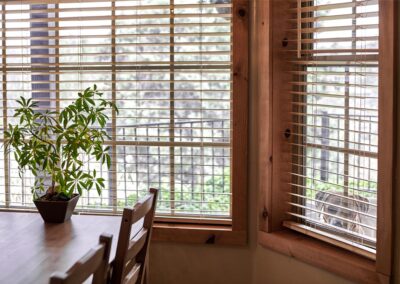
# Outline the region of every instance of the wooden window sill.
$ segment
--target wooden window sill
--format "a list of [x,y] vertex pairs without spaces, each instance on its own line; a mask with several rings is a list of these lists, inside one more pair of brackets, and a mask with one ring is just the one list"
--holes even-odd
[[259,243],[264,247],[284,254],[314,266],[321,268],[345,278],[360,283],[390,283],[390,277],[376,271],[376,262],[356,254],[302,234],[290,230],[284,229],[285,230],[269,233],[260,231],[258,235]]
[[247,231],[234,231],[231,226],[205,225],[190,225],[182,224],[160,223],[154,223],[152,238],[154,241],[167,242],[201,244],[230,245],[247,245]]

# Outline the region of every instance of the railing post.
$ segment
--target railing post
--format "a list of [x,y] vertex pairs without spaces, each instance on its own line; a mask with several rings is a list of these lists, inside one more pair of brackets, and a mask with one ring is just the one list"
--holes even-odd
[[328,181],[329,177],[329,151],[324,148],[324,146],[328,146],[329,144],[329,132],[330,122],[328,113],[325,111],[322,112],[321,125],[321,142],[322,146],[321,153],[321,168],[320,173],[322,182],[323,181]]
[[[162,200],[162,191],[163,193],[162,186],[161,181],[162,181],[161,177],[162,173],[161,165],[162,166],[161,160],[162,160],[160,148],[162,147],[158,146],[157,148],[158,158],[158,173],[159,171],[158,179],[159,189],[160,189],[158,193],[158,200]],[[160,125],[157,125],[157,140],[160,141],[161,141],[160,136]]]
[[139,126],[135,126],[134,131],[134,135],[136,144],[135,147],[135,177],[136,179],[135,184],[136,196],[136,200],[140,199],[139,198],[139,187],[138,189],[139,184],[139,180],[138,165],[138,148],[137,141],[138,143],[137,132],[137,127]]
[[[222,193],[225,193],[225,148],[223,148],[222,151]],[[222,137],[222,141],[225,141],[225,120],[221,120]]]
[[[193,147],[191,147],[191,190],[191,200],[194,200],[194,186],[195,182],[194,167],[194,160],[193,156],[194,154]],[[190,122],[190,128],[191,142],[194,142],[193,131],[193,122]]]
[[[183,185],[184,177],[183,170],[182,153],[182,148],[180,148],[181,157],[180,174],[181,179],[180,182],[180,199],[182,202],[183,198]],[[182,140],[182,132],[183,134],[182,127],[182,123],[179,128],[179,138],[181,142]]]
[[[126,149],[127,145],[123,146],[123,151],[124,169],[124,186],[125,206],[129,205],[127,203],[128,198],[127,189],[127,164],[126,153]],[[123,138],[124,142],[126,140],[126,136],[125,126],[124,126],[120,128],[122,128]],[[117,202],[117,207],[118,205],[118,200]]]
[[[147,183],[149,186],[150,182],[150,146],[147,146],[146,149],[146,156],[147,172]],[[149,126],[146,126],[146,140],[148,143],[149,139]]]
[[[112,171],[109,170],[107,171],[108,175],[108,186],[109,190],[108,199],[108,205],[112,207],[113,205],[113,196],[112,192],[113,188],[113,175]],[[111,138],[112,132],[112,127],[110,123],[107,123],[106,128],[107,135],[108,134]],[[110,146],[108,153],[111,157],[112,155],[112,147],[115,147],[113,146],[114,145]]]

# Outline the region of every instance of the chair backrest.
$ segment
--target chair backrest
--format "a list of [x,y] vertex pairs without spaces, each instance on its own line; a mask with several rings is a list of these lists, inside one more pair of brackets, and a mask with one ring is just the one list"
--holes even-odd
[[103,284],[107,283],[108,270],[109,266],[109,259],[112,242],[112,235],[101,234],[99,244],[88,252],[65,273],[61,273],[57,272],[52,275],[50,279],[50,284],[78,284],[82,283],[86,280],[93,274],[92,284]]
[[[121,224],[115,260],[113,264],[112,273],[112,283],[117,284],[124,283],[148,283],[148,252],[152,231],[152,227],[156,206],[158,190],[156,189],[150,189],[150,194],[138,202],[133,209],[128,208],[124,208]],[[134,224],[141,220],[143,218],[143,223],[141,226],[135,227],[136,234],[131,233]]]

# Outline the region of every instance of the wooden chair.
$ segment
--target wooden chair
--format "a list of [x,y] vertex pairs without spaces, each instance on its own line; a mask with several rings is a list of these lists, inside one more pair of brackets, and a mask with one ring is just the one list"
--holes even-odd
[[57,272],[52,275],[50,279],[50,284],[78,284],[82,283],[86,280],[93,274],[92,284],[103,284],[107,283],[108,270],[109,266],[109,259],[112,242],[112,235],[101,234],[100,238],[99,245],[93,248],[86,254],[77,262],[65,273],[59,273]]
[[[113,284],[125,284],[148,283],[148,252],[152,231],[152,227],[156,206],[158,190],[156,189],[150,189],[150,194],[138,202],[133,209],[128,208],[124,208],[121,224],[115,260],[113,264],[111,279]],[[132,226],[142,219],[143,218],[143,225],[135,228],[137,233],[131,236]]]

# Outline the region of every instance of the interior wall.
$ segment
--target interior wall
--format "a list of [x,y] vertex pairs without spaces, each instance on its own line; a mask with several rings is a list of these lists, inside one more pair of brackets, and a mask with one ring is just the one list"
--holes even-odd
[[353,282],[341,278],[331,273],[317,268],[289,257],[264,248],[259,246],[253,256],[253,261],[254,265],[253,270],[253,284],[323,284],[349,284]]
[[251,283],[252,254],[248,247],[219,247],[207,245],[189,245],[158,243],[151,246],[150,263],[150,284],[167,284],[171,283],[178,284],[186,284],[229,283],[236,284]]
[[[256,23],[262,22],[257,20],[257,12],[267,0],[250,0],[251,4],[251,20],[250,73],[250,90],[249,95],[250,99],[249,168],[249,241],[247,246],[241,247],[221,247],[210,245],[191,245],[167,243],[152,243],[150,251],[150,284],[184,284],[188,283],[193,284],[287,284],[295,283],[300,284],[347,284],[351,282],[330,273],[281,254],[272,251],[257,245],[257,211],[258,207],[256,165],[258,133],[257,135],[256,109],[258,93],[256,81],[258,76],[256,68],[258,60],[255,56],[256,52],[256,39],[263,34],[257,34]],[[395,265],[396,275],[393,283],[400,283],[399,270],[400,272],[400,264],[398,260],[400,253],[400,210],[397,210],[396,228],[398,233],[396,240],[397,251]],[[397,194],[395,204],[400,205],[400,194]],[[400,101],[397,107],[400,111]],[[400,176],[400,170],[398,170],[397,176]],[[400,152],[397,157],[400,159]]]

